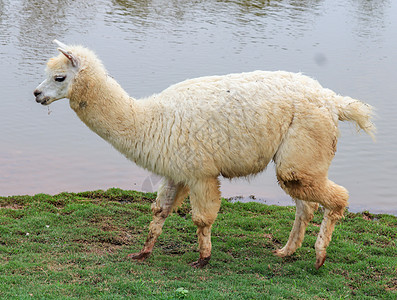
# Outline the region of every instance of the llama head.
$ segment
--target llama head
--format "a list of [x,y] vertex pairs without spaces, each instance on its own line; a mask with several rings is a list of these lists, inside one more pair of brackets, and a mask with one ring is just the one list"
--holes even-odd
[[75,47],[70,47],[56,40],[53,41],[58,45],[58,49],[61,53],[56,57],[49,60],[46,69],[46,74],[47,78],[35,89],[34,94],[37,102],[43,105],[48,105],[57,100],[68,97],[69,90],[75,76],[81,68],[79,58],[73,51]]

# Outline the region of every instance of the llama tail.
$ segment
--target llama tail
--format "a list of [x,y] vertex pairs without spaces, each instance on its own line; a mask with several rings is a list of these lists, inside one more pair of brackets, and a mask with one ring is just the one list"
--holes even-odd
[[362,128],[375,142],[375,136],[376,128],[372,121],[374,114],[374,108],[371,106],[358,100],[353,99],[349,97],[337,96],[336,95],[335,100],[336,106],[338,113],[339,120],[344,121],[354,121],[357,125],[358,129]]

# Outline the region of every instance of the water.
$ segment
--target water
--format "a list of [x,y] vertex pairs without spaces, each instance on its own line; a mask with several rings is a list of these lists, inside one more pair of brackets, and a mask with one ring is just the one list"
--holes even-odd
[[[0,0],[0,89],[2,94],[0,109],[0,195],[47,193],[53,194],[64,191],[78,191],[114,187],[151,191],[158,187],[158,178],[132,164],[105,142],[86,128],[69,107],[67,99],[59,101],[47,108],[35,103],[32,91],[44,78],[43,69],[48,58],[58,54],[51,41],[56,38],[66,43],[83,44],[95,50],[109,71],[132,96],[139,98],[160,91],[173,83],[198,76],[257,70],[284,70],[304,73],[317,79],[326,87],[369,103],[377,108],[377,142],[373,143],[367,135],[357,133],[353,125],[342,124],[338,150],[330,171],[330,178],[350,190],[350,210],[397,214],[397,133],[397,38],[397,1],[378,0],[236,1],[110,1]],[[222,193],[224,197],[255,195],[259,201],[287,205],[293,203],[276,184],[273,164],[266,171],[248,182],[244,180],[222,181]]]

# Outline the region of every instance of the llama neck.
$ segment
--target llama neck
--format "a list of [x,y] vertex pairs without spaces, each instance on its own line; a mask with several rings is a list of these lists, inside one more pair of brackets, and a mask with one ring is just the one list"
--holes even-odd
[[140,138],[136,137],[137,130],[136,125],[138,123],[137,116],[139,115],[137,112],[138,108],[136,100],[132,99],[120,86],[114,79],[106,75],[102,76],[94,76],[95,80],[76,82],[72,88],[72,94],[69,98],[71,107],[82,121],[93,131],[110,143],[123,154],[131,158],[131,153],[135,149],[134,144]]

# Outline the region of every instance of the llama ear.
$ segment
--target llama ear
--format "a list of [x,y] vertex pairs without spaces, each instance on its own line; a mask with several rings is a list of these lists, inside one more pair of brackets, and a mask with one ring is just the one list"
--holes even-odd
[[68,49],[69,47],[65,44],[55,39],[52,41],[60,48],[64,49]]
[[58,48],[58,52],[59,51],[67,57],[71,63],[73,67],[77,68],[79,65],[79,61],[76,56],[74,56],[71,52],[61,48]]

